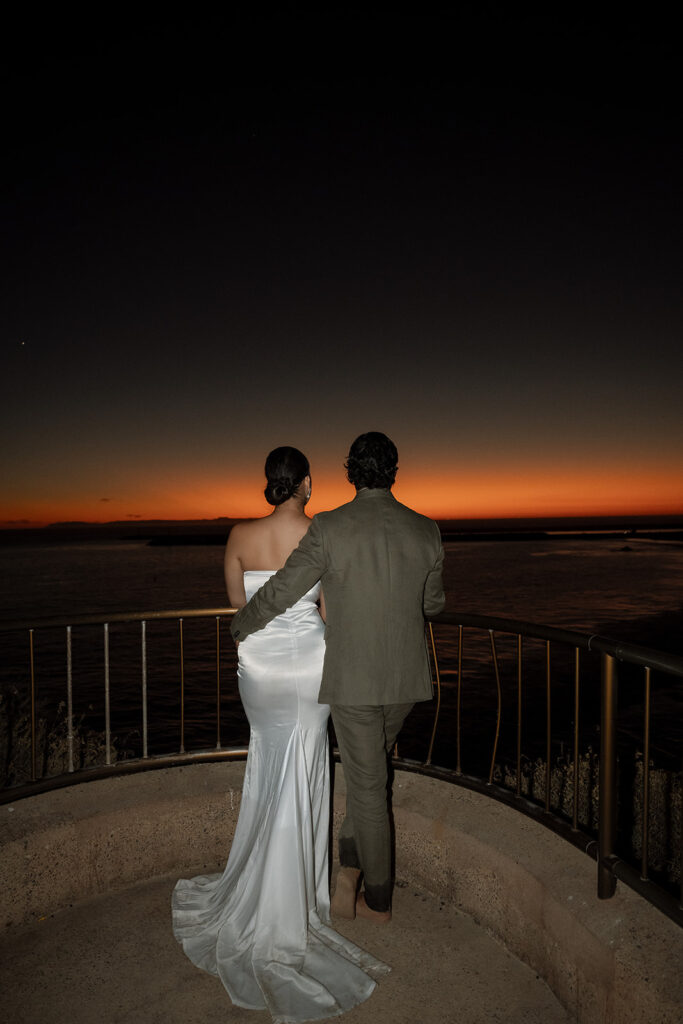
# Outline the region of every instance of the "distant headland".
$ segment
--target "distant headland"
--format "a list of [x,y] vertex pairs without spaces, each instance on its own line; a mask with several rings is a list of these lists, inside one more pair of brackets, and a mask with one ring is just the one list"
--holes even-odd
[[[539,540],[571,535],[603,536],[608,533],[620,537],[653,535],[679,542],[683,540],[683,515],[679,515],[497,518],[493,519],[442,519],[437,521],[445,541]],[[242,520],[222,517],[217,519],[187,520],[114,521],[103,523],[73,522],[54,523],[38,528],[10,526],[0,530],[0,545],[101,541],[143,541],[158,546],[224,544],[233,525]]]

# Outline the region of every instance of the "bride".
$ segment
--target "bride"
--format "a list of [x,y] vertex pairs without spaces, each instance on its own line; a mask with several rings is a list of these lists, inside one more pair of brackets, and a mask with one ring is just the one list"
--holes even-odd
[[[366,971],[381,975],[390,969],[329,927],[328,841],[330,796],[327,726],[330,707],[317,703],[324,652],[324,601],[319,582],[291,608],[238,646],[238,684],[251,732],[239,818],[224,874],[178,881],[173,893],[173,932],[195,965],[220,977],[234,1004],[248,1008],[269,1009],[276,1023],[310,1021],[336,1016],[368,998],[376,986]],[[312,494],[308,459],[294,447],[278,447],[266,459],[266,500],[275,507],[268,517],[234,526],[225,551],[225,574],[230,604],[239,609],[287,559],[311,525],[303,509]]]

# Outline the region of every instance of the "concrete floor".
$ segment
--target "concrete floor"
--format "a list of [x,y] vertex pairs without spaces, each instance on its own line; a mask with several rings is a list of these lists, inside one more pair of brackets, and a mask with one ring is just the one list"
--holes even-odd
[[[231,1024],[269,1024],[270,1014],[234,1008],[219,980],[194,968],[171,935],[170,898],[176,875],[144,881],[124,891],[79,903],[26,926],[9,928],[0,941],[0,985],[5,1019],[13,1024]],[[546,984],[470,918],[410,884],[398,882],[395,893],[393,922],[383,929],[364,921],[334,923],[345,935],[392,966],[392,972],[379,982],[370,1000],[343,1016],[347,1024],[493,1024],[569,1024],[574,1019],[561,1007]]]

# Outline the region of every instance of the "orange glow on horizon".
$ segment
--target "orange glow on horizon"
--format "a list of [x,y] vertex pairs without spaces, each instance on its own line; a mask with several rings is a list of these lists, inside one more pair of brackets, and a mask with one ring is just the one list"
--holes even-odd
[[[683,514],[683,475],[671,467],[603,472],[585,467],[552,471],[509,466],[495,471],[465,469],[454,474],[400,471],[394,491],[397,499],[425,514],[442,519],[473,519],[530,517]],[[90,522],[215,519],[221,517],[235,519],[266,515],[271,510],[263,497],[263,482],[258,474],[246,475],[232,485],[217,485],[215,480],[183,480],[174,486],[167,480],[156,489],[150,482],[135,487],[135,496],[118,502],[77,497],[18,501],[5,504],[0,511],[0,528],[40,526],[55,522]],[[339,471],[322,471],[313,477],[313,494],[308,510],[311,515],[351,500],[355,492]]]

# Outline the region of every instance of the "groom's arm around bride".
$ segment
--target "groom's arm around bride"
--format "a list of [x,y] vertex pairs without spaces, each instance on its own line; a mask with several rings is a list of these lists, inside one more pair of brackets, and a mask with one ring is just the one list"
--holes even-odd
[[[348,504],[316,516],[303,539],[284,565],[234,618],[230,631],[240,642],[293,604],[320,579],[326,602],[326,648],[319,701],[330,704],[347,783],[347,816],[340,835],[341,887],[349,892],[348,900],[335,897],[332,910],[350,917],[357,911],[378,921],[389,920],[391,899],[391,862],[387,797],[387,755],[412,704],[432,697],[431,679],[424,637],[424,619],[439,613],[445,604],[442,581],[443,549],[437,524],[399,503],[391,493],[399,459],[394,445],[384,434],[362,434],[351,447],[347,464],[348,479],[356,488],[356,497]],[[366,894],[355,903],[355,884],[363,874]]]

